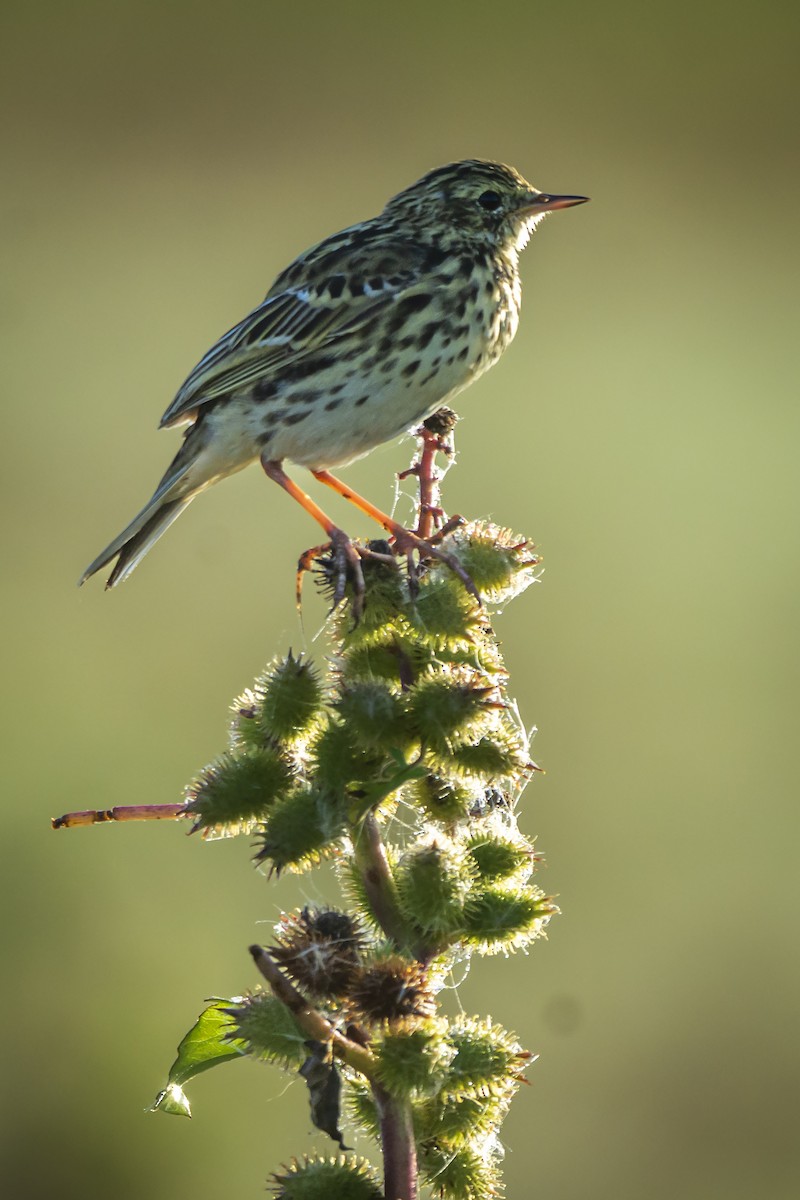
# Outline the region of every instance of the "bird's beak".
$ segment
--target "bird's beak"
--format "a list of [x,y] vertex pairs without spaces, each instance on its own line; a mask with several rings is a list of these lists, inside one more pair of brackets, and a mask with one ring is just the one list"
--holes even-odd
[[537,192],[531,192],[519,205],[518,211],[524,215],[534,215],[581,204],[588,201],[590,197],[569,195],[555,195]]

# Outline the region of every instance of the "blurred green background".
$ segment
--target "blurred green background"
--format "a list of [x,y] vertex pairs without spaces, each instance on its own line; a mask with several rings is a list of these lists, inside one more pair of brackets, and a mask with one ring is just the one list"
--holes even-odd
[[[504,1128],[508,1195],[600,1200],[796,1197],[800,1180],[796,1129],[798,976],[796,915],[798,562],[797,5],[786,3],[405,3],[88,3],[7,5],[0,46],[3,115],[0,309],[4,403],[5,786],[2,885],[5,920],[3,1179],[15,1198],[258,1197],[268,1172],[293,1154],[334,1148],[309,1130],[303,1085],[242,1062],[196,1081],[192,1122],[143,1115],[205,996],[232,994],[255,983],[245,946],[268,932],[281,907],[323,895],[314,878],[272,884],[250,869],[247,840],[204,845],[175,826],[112,827],[52,834],[48,818],[71,808],[176,800],[188,778],[223,746],[227,704],[274,652],[313,646],[323,609],[309,600],[304,636],[293,609],[293,563],[317,533],[303,513],[252,469],[197,501],[124,588],[105,596],[97,579],[78,593],[78,573],[146,500],[178,442],[155,427],[179,383],[212,341],[260,300],[278,269],[314,240],[367,215],[433,165],[468,155],[508,160],[543,189],[590,194],[592,205],[551,217],[525,254],[522,331],[501,365],[460,400],[459,463],[446,482],[447,509],[492,517],[532,536],[545,554],[546,576],[497,623],[524,719],[540,727],[533,753],[548,771],[526,791],[523,825],[548,855],[541,885],[559,895],[563,913],[531,956],[479,962],[459,990],[466,1011],[489,1012],[541,1055]],[[354,486],[387,505],[411,445],[386,446],[345,473]],[[348,511],[354,534],[372,532]]]

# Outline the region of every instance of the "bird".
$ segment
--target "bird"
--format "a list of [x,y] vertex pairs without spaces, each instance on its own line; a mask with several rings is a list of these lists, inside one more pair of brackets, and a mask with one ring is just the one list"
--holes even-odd
[[259,460],[266,475],[296,499],[324,530],[339,569],[338,599],[348,573],[363,594],[360,562],[370,551],[352,541],[283,469],[285,459],[306,469],[374,519],[392,537],[394,552],[440,557],[459,570],[455,560],[394,520],[330,473],[406,432],[444,406],[497,362],[517,332],[521,300],[519,255],[542,218],[549,212],[584,203],[589,197],[541,192],[509,165],[482,159],[468,159],[437,167],[389,200],[380,214],[335,233],[298,256],[279,274],[262,303],[219,339],[192,370],[162,417],[160,429],[186,425],[183,442],[149,501],[118,536],[85,568],[80,584],[115,560],[105,588],[121,583],[194,498],[214,483]]

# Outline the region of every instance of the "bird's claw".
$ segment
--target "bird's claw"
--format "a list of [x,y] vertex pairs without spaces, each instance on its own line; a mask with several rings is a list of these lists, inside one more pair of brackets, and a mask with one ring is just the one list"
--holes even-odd
[[392,553],[385,553],[354,543],[347,533],[337,527],[330,529],[331,540],[327,543],[306,550],[299,558],[296,578],[296,596],[298,608],[300,607],[303,575],[312,569],[313,563],[322,556],[329,556],[324,569],[328,581],[332,586],[332,597],[331,612],[337,609],[345,598],[348,582],[352,589],[352,610],[356,623],[363,614],[366,588],[361,560],[368,559],[396,567],[396,562]]
[[418,575],[413,562],[413,551],[417,552],[421,560],[425,558],[433,558],[447,565],[461,581],[469,593],[474,597],[478,604],[482,604],[481,596],[472,578],[454,555],[440,549],[434,544],[464,520],[459,517],[454,517],[431,539],[423,539],[412,531],[399,528],[393,530],[394,551],[405,555],[408,564],[409,576],[413,595],[418,589]]
[[331,530],[331,540],[330,545],[333,574],[335,578],[332,601],[332,609],[336,609],[344,599],[348,578],[353,588],[353,612],[357,620],[363,609],[365,586],[360,558],[354,545],[348,535],[338,528]]
[[328,581],[332,586],[332,612],[342,603],[349,583],[352,589],[352,606],[354,619],[357,623],[364,610],[366,588],[362,565],[365,559],[397,567],[396,556],[405,556],[411,598],[415,598],[419,591],[419,570],[414,558],[415,552],[421,561],[427,558],[442,562],[455,574],[478,603],[483,603],[480,594],[472,578],[454,555],[439,548],[436,543],[464,522],[462,517],[452,517],[431,539],[424,539],[412,531],[396,526],[392,531],[392,553],[385,553],[368,546],[356,545],[345,532],[337,527],[331,527],[329,542],[306,550],[299,558],[296,579],[296,602],[300,609],[303,576],[319,557],[328,556],[325,572]]

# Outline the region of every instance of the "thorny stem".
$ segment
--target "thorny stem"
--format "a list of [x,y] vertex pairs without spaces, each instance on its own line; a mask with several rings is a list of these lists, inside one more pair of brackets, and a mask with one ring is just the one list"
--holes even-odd
[[424,432],[421,434],[422,450],[419,461],[419,517],[417,531],[420,537],[426,540],[430,538],[436,525],[440,523],[442,514],[439,481],[440,477],[435,467],[435,458],[437,451],[445,449],[445,444],[439,436],[432,433],[423,427]]
[[448,436],[455,422],[455,416],[449,409],[442,409],[420,426],[416,432],[421,444],[418,457],[410,468],[400,473],[398,477],[401,481],[413,474],[417,477],[419,488],[419,513],[416,534],[425,541],[430,540],[436,527],[441,524],[443,516],[439,486],[440,475],[435,466],[435,455],[440,451],[449,457],[454,451]]

